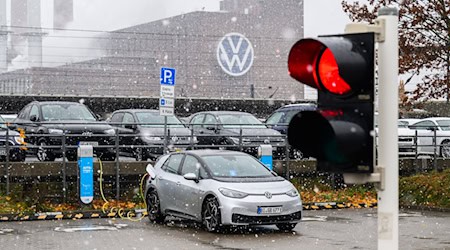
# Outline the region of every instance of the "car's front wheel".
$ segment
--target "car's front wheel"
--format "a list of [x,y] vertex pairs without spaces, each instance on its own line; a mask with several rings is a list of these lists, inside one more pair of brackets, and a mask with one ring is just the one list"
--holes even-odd
[[160,209],[160,200],[156,190],[151,190],[147,195],[146,201],[147,209],[148,216],[150,221],[154,223],[163,223],[165,218]]
[[278,223],[280,224],[276,224],[277,228],[282,231],[291,231],[296,227],[297,223]]
[[54,161],[56,157],[55,156],[53,152],[50,151],[52,150],[48,148],[49,144],[43,139],[39,141],[39,146],[37,150],[37,157],[39,161]]
[[208,232],[216,232],[220,230],[221,224],[221,214],[218,201],[215,197],[208,197],[203,206],[203,210],[202,214],[203,224],[205,228]]

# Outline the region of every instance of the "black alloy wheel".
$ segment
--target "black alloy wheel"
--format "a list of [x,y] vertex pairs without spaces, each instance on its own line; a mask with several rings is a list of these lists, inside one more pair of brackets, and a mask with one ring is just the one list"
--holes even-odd
[[39,161],[54,161],[56,157],[55,156],[53,152],[50,151],[52,150],[48,148],[49,145],[45,139],[41,139],[38,144],[39,146],[37,150],[37,157]]
[[147,211],[150,222],[155,223],[163,223],[165,219],[165,217],[162,213],[160,209],[160,202],[159,197],[156,191],[157,190],[151,190],[147,195],[146,202],[147,207]]
[[134,151],[135,160],[138,161],[146,161],[147,159],[148,158],[144,155],[144,151],[143,148],[139,147]]
[[209,197],[205,202],[203,207],[202,216],[203,224],[205,228],[208,232],[216,232],[220,231],[221,227],[221,215],[218,200],[214,197]]

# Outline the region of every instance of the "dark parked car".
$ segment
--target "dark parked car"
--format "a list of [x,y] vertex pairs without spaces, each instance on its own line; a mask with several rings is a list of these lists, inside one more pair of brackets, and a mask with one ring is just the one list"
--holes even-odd
[[[109,120],[110,124],[116,128],[120,138],[120,144],[126,146],[120,148],[121,154],[134,157],[139,161],[148,159],[149,158],[154,159],[165,153],[163,148],[165,136],[164,127],[164,116],[160,116],[159,110],[141,109],[128,109],[124,110],[118,110],[114,112]],[[197,143],[196,137],[193,137],[190,130],[175,116],[167,116],[167,129],[166,134],[167,138],[166,145],[173,150],[185,148],[189,148]]]
[[66,156],[69,161],[73,161],[77,159],[77,144],[93,145],[94,153],[103,160],[114,160],[116,155],[113,147],[114,143],[115,130],[105,122],[97,121],[96,117],[85,105],[75,102],[67,102],[51,101],[41,102],[35,101],[25,106],[19,113],[12,125],[25,130],[27,142],[39,146],[36,153],[39,161],[52,161],[58,157],[62,157],[63,149],[63,140],[65,140],[64,146],[66,151]]
[[194,130],[194,134],[198,137],[199,145],[213,145],[217,147],[223,145],[222,149],[239,150],[241,146],[243,151],[256,156],[259,145],[264,144],[272,144],[275,157],[284,151],[285,139],[278,131],[268,128],[264,124],[251,114],[243,112],[231,111],[207,111],[197,113],[191,116],[189,123],[190,128]]
[[8,139],[9,145],[9,161],[24,161],[26,156],[26,151],[24,145],[24,140],[19,136],[21,135],[17,131],[9,130],[4,119],[0,115],[0,161],[5,161],[7,154],[6,142]]
[[278,131],[283,134],[287,134],[287,130],[289,123],[294,115],[301,111],[309,111],[316,110],[316,106],[315,104],[307,103],[302,103],[298,104],[292,104],[284,106],[278,109],[271,114],[266,120],[266,124],[271,128]]

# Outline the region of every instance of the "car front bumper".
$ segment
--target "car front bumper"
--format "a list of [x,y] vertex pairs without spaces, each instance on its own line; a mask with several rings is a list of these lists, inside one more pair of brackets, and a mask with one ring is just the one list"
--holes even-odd
[[[280,195],[273,195],[271,199],[266,198],[264,195],[250,195],[242,199],[230,198],[221,195],[219,200],[221,211],[222,225],[259,225],[283,223],[298,223],[302,217],[302,203],[300,197],[291,197],[284,194]],[[281,213],[265,214],[258,213],[258,207],[281,207]]]

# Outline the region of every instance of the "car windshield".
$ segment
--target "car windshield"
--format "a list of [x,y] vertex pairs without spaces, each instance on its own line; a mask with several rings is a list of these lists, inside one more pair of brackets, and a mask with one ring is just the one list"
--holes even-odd
[[214,177],[229,178],[250,178],[273,177],[273,174],[262,164],[252,157],[245,155],[212,155],[202,157]]
[[409,124],[407,121],[398,121],[398,127],[401,128],[407,128]]
[[242,127],[243,126],[253,128],[257,128],[266,126],[262,123],[262,122],[252,115],[248,114],[222,114],[218,116],[224,128]]
[[[155,112],[137,112],[136,115],[139,123],[141,123],[141,126],[146,127],[164,127],[164,116],[159,115],[159,113]],[[184,127],[183,123],[176,117],[174,116],[167,116],[167,123],[169,127]]]
[[442,128],[441,129],[446,131],[450,130],[450,120],[437,120],[438,125]]
[[93,121],[97,121],[93,114],[89,111],[87,107],[81,104],[43,104],[42,109],[43,121],[67,120],[74,120]]

